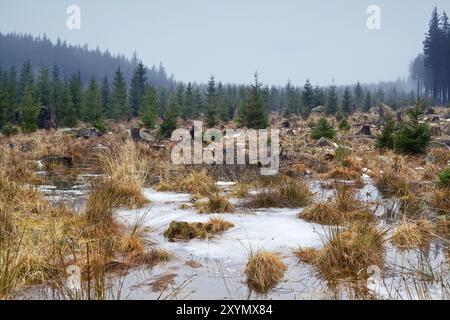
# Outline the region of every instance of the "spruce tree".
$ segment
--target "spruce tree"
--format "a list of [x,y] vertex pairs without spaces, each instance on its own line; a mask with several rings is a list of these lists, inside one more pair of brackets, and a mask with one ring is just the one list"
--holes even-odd
[[314,107],[314,93],[313,88],[309,80],[309,78],[304,85],[304,89],[302,93],[302,114],[305,118],[306,117],[311,113],[311,111]]
[[210,128],[214,127],[217,123],[218,122],[217,101],[217,93],[215,81],[214,76],[211,76],[210,80],[209,81],[206,96],[206,115],[205,113],[206,121],[206,125]]
[[185,101],[185,106],[184,115],[186,119],[195,119],[198,115],[196,114],[195,99],[192,84],[189,82],[186,88]]
[[338,126],[339,130],[346,132],[350,130],[350,126],[346,118],[344,117],[341,122],[340,122]]
[[58,66],[54,65],[52,72],[52,78],[50,88],[50,106],[51,112],[57,115],[57,122],[62,121],[64,116],[63,103],[63,98],[64,90],[63,85],[61,81],[60,72]]
[[39,73],[38,82],[37,87],[38,85],[38,96],[39,102],[41,106],[48,107],[50,106],[51,96],[51,89],[49,72],[48,68],[44,65],[41,65]]
[[431,130],[427,124],[420,121],[420,117],[424,114],[423,113],[422,107],[418,106],[413,109],[408,111],[408,121],[404,122],[394,136],[394,147],[396,151],[404,153],[420,154],[425,152],[431,140]]
[[377,138],[377,140],[376,147],[380,149],[384,148],[393,149],[394,147],[394,136],[396,129],[396,125],[395,121],[391,115],[387,114],[384,119],[384,126],[381,133]]
[[255,82],[250,88],[248,92],[247,97],[240,111],[239,120],[239,125],[250,129],[264,129],[268,127],[268,123],[267,108],[261,89],[262,85],[258,80],[258,76],[256,72],[255,77]]
[[108,78],[109,77],[105,76],[102,81],[101,92],[101,102],[103,113],[104,113],[106,117],[110,118],[112,117],[111,112],[111,89]]
[[83,120],[90,123],[95,127],[101,131],[105,130],[104,129],[104,120],[102,108],[101,103],[101,98],[100,89],[94,77],[92,77],[86,92],[82,115]]
[[142,105],[142,101],[146,91],[147,83],[147,70],[145,66],[141,62],[137,66],[132,77],[130,87],[129,94],[130,104],[133,116],[138,116]]
[[366,95],[366,98],[365,98],[363,111],[365,112],[369,112],[369,111],[372,107],[372,99],[370,91],[368,91]]
[[323,89],[318,86],[316,86],[314,90],[314,107],[320,106],[324,106],[325,104],[325,96],[323,90]]
[[172,99],[172,100],[166,110],[164,119],[160,126],[159,133],[162,137],[164,137],[169,138],[177,127],[177,104],[176,99]]
[[26,87],[22,99],[22,112],[21,116],[22,122],[22,131],[25,133],[29,133],[33,132],[37,130],[37,122],[39,114],[39,108],[36,103],[33,97],[32,93],[33,87]]
[[5,119],[7,122],[16,123],[19,121],[19,114],[18,101],[17,96],[18,98],[17,85],[17,75],[16,71],[15,66],[12,66],[9,71],[6,81],[5,105]]
[[175,95],[176,99],[176,103],[177,107],[176,108],[179,116],[181,116],[185,121],[187,118],[184,112],[186,112],[184,103],[185,103],[185,91],[183,83],[179,83],[176,89],[176,93]]
[[205,107],[204,104],[203,97],[199,89],[197,87],[194,91],[193,96],[194,94],[194,114],[193,118],[197,118],[198,117],[200,113],[204,112]]
[[168,93],[166,88],[164,87],[160,87],[158,92],[158,96],[157,107],[158,113],[160,117],[163,117],[166,107],[167,106],[169,102],[168,97]]
[[285,89],[287,98],[287,104],[286,109],[284,113],[286,117],[290,117],[291,116],[296,115],[299,113],[300,107],[299,99],[296,92],[294,87],[292,86],[290,81],[288,81],[288,82]]
[[73,74],[71,78],[70,77],[69,86],[70,94],[72,99],[73,105],[77,119],[81,119],[81,111],[83,103],[83,88],[81,80],[81,76],[80,72],[76,72],[78,73]]
[[326,118],[321,118],[318,122],[318,123],[313,126],[311,133],[311,137],[314,139],[318,140],[322,138],[322,137],[332,139],[334,139],[336,135],[336,132],[332,125],[328,122]]
[[364,99],[364,94],[363,89],[360,84],[358,81],[354,89],[355,102],[357,109],[363,109]]
[[329,115],[335,115],[338,109],[338,98],[336,90],[336,86],[332,85],[328,90],[327,98],[326,113]]
[[439,97],[439,88],[442,75],[442,61],[441,56],[442,40],[443,36],[442,31],[440,27],[439,15],[436,7],[435,7],[432,14],[432,17],[429,24],[429,29],[426,35],[426,38],[424,42],[425,65],[431,72],[431,94],[435,102],[438,103]]
[[353,109],[353,102],[351,93],[349,88],[347,87],[344,92],[342,103],[342,110],[346,116],[352,113]]
[[64,108],[62,112],[62,118],[64,126],[71,128],[71,127],[75,127],[77,123],[77,117],[76,112],[71,94],[68,85],[66,85],[63,90],[63,104]]
[[147,88],[144,96],[143,101],[140,117],[140,119],[143,124],[145,128],[151,129],[155,127],[157,116],[157,94],[156,89],[152,86]]
[[28,59],[23,65],[20,74],[19,80],[18,97],[19,102],[23,102],[25,98],[25,92],[30,89],[34,89],[34,75],[32,66],[30,61]]
[[111,107],[112,113],[112,118],[116,120],[128,120],[131,115],[131,111],[128,103],[127,88],[124,76],[120,68],[119,67],[115,74],[113,83],[112,88]]

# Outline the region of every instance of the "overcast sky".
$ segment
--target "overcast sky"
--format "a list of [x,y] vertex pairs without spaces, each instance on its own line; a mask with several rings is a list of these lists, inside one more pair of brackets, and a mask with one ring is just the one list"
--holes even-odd
[[[161,60],[169,72],[174,74],[177,80],[205,82],[212,73],[221,81],[242,83],[251,81],[253,73],[257,70],[263,82],[270,84],[285,84],[288,79],[297,84],[302,84],[309,77],[313,83],[327,85],[334,79],[337,84],[349,84],[357,81],[366,82],[389,80],[407,76],[409,63],[422,49],[422,43],[433,7],[450,11],[450,1],[446,0],[313,0],[104,0],[39,0],[0,0],[0,32],[18,31],[35,35],[46,33],[52,40],[59,37],[71,44],[88,44],[90,48],[108,49],[112,52],[131,56],[135,49],[146,65],[158,64]],[[66,26],[66,7],[72,3],[81,7],[81,30],[68,30]],[[381,30],[370,31],[367,27],[367,7],[373,4],[381,7]]]

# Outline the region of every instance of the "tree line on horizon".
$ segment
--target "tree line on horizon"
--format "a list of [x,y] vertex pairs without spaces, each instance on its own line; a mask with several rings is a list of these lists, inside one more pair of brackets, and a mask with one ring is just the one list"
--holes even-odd
[[221,84],[212,75],[206,86],[179,82],[168,88],[164,86],[156,86],[149,81],[148,70],[142,63],[138,64],[132,75],[131,80],[127,81],[123,71],[120,67],[116,69],[112,80],[107,76],[97,80],[93,75],[87,85],[83,85],[81,72],[74,73],[67,80],[63,78],[59,67],[55,65],[52,69],[42,64],[36,73],[30,61],[25,61],[19,73],[13,65],[9,70],[0,70],[0,128],[20,125],[25,133],[41,128],[72,127],[81,122],[89,123],[99,128],[104,128],[104,120],[127,121],[138,116],[145,127],[152,128],[161,121],[165,135],[176,125],[176,118],[180,117],[186,120],[203,118],[210,128],[220,123],[234,120],[246,127],[262,127],[267,124],[268,113],[274,112],[286,117],[297,116],[307,117],[317,107],[322,107],[320,111],[343,118],[358,110],[366,112],[379,103],[395,99],[392,106],[413,104],[415,99],[410,93],[396,92],[395,97],[386,97],[382,89],[372,92],[359,83],[351,87],[339,88],[334,85],[327,88],[312,85],[308,79],[302,88],[293,86],[289,81],[284,87],[262,85],[256,77],[253,85]]

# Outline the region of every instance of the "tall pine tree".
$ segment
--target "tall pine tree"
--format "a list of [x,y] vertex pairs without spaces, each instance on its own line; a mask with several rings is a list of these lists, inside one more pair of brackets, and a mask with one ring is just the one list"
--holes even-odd
[[312,109],[315,107],[314,104],[314,91],[309,79],[308,79],[305,84],[303,89],[302,96],[302,114],[305,118],[306,117],[310,114]]
[[141,62],[137,66],[132,77],[130,87],[129,94],[130,104],[133,116],[138,116],[142,105],[142,101],[146,91],[147,83],[147,70],[145,66]]
[[217,124],[218,120],[217,99],[217,92],[216,88],[215,79],[212,75],[209,81],[206,96],[206,115],[205,113],[207,127],[211,128],[213,127]]
[[155,127],[157,116],[157,94],[156,90],[153,86],[149,86],[146,90],[143,100],[142,107],[140,113],[140,119],[143,124],[145,128],[151,129]]
[[268,127],[268,121],[266,101],[264,99],[261,88],[262,84],[259,82],[257,72],[255,75],[255,81],[248,91],[246,99],[240,111],[239,120],[240,125],[248,128],[257,129],[264,129]]
[[327,98],[326,113],[329,115],[335,115],[338,110],[338,98],[336,90],[336,86],[333,85],[328,89]]
[[124,76],[120,68],[115,73],[114,81],[112,86],[111,109],[111,114],[113,119],[118,120],[128,120],[131,116],[131,111],[128,103],[127,88]]
[[342,101],[342,105],[341,109],[344,114],[347,115],[351,114],[353,110],[353,101],[351,93],[349,88],[347,87],[344,92],[343,98]]

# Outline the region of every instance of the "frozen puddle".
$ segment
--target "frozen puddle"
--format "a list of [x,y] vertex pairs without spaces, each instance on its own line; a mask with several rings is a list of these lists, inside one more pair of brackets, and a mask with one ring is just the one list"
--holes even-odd
[[[136,286],[139,278],[144,284],[162,275],[169,273],[177,273],[176,284],[181,286],[188,281],[183,291],[189,292],[190,296],[185,298],[223,299],[247,298],[249,294],[245,281],[244,270],[250,252],[260,250],[277,252],[289,267],[284,281],[268,296],[275,299],[299,298],[299,292],[305,292],[311,299],[312,291],[310,282],[314,280],[309,276],[307,267],[297,262],[292,251],[299,247],[318,247],[322,246],[321,237],[326,231],[326,227],[309,223],[298,219],[297,215],[301,209],[267,209],[257,210],[252,214],[197,214],[194,209],[183,210],[179,207],[190,200],[190,194],[163,192],[157,192],[152,189],[146,189],[144,195],[153,202],[146,208],[132,211],[120,211],[118,215],[129,224],[144,215],[145,224],[153,230],[149,236],[158,246],[175,254],[178,258],[166,265],[159,265],[147,274],[138,271],[128,274],[126,283],[134,284],[134,290],[129,296],[133,298],[147,299],[153,296],[147,285]],[[170,243],[164,239],[163,232],[172,221],[197,222],[206,222],[210,217],[222,217],[236,226],[210,240],[194,240]],[[201,267],[193,269],[184,264],[190,259],[200,263]],[[323,294],[323,289],[319,291]]]
[[[246,260],[250,251],[263,250],[273,251],[290,255],[295,248],[302,247],[321,247],[321,235],[326,232],[326,227],[309,223],[297,218],[300,209],[269,209],[257,210],[252,214],[197,214],[193,209],[185,210],[180,209],[181,204],[189,201],[189,194],[158,192],[148,189],[143,193],[152,203],[149,207],[136,211],[122,211],[121,216],[129,222],[133,222],[133,218],[145,215],[145,224],[155,230],[152,234],[152,240],[156,237],[161,247],[171,251],[182,252],[201,258],[236,260]],[[211,240],[192,240],[188,242],[181,242],[169,243],[163,237],[164,230],[172,221],[197,222],[206,222],[212,217],[222,217],[236,226]]]

